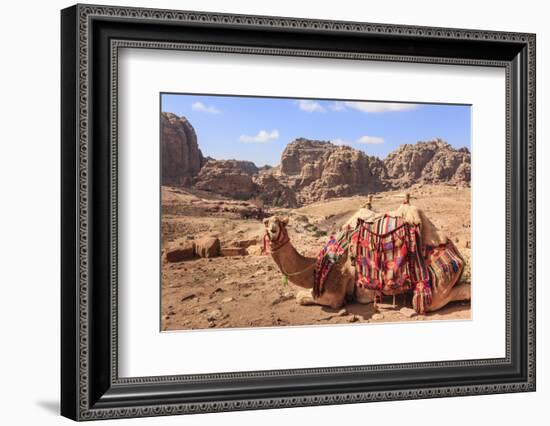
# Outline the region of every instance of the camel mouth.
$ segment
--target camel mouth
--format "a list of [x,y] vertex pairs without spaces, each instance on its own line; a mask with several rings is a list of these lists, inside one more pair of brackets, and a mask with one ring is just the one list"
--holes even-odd
[[268,228],[267,227],[266,232],[270,241],[275,241],[279,237],[280,229],[281,228]]

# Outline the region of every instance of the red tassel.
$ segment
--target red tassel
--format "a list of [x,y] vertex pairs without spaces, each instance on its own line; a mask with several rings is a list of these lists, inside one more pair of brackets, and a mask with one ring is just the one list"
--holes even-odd
[[263,246],[261,252],[262,255],[267,255],[267,249],[268,245],[269,237],[268,233],[266,232],[263,239]]
[[427,309],[432,303],[432,296],[431,289],[427,286],[425,282],[419,282],[416,287],[413,297],[413,307],[418,314],[425,314]]

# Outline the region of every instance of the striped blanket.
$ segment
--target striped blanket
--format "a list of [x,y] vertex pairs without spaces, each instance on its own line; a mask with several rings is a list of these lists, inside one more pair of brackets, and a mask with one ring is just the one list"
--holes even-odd
[[377,291],[381,294],[400,294],[412,290],[414,294],[413,302],[420,312],[424,312],[426,307],[431,303],[431,290],[428,272],[422,254],[420,227],[406,222],[400,217],[385,216],[373,222],[358,221],[358,232],[353,234],[351,243],[356,245],[356,254],[357,286]]
[[457,282],[464,267],[464,261],[453,243],[449,240],[444,244],[437,246],[422,245],[420,226],[405,222],[402,218],[386,215],[372,222],[368,222],[358,219],[356,227],[352,229],[348,226],[335,237],[331,236],[318,255],[314,276],[313,297],[319,297],[324,291],[327,277],[333,266],[340,261],[349,248],[356,271],[356,286],[378,292],[382,295],[400,294],[408,292],[413,292],[413,308],[423,314],[432,301],[432,289],[437,288],[438,292],[445,293]]

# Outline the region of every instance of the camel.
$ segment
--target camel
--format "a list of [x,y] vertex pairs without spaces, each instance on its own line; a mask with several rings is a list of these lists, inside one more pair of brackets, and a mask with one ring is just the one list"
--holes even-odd
[[[300,305],[318,305],[327,306],[333,309],[340,309],[347,300],[355,300],[360,303],[366,304],[377,301],[375,291],[355,287],[355,268],[351,261],[352,247],[344,253],[339,262],[333,266],[327,277],[324,292],[319,296],[315,298],[312,291],[314,284],[314,270],[316,263],[316,258],[302,256],[293,246],[288,235],[288,218],[282,218],[275,216],[264,220],[266,238],[269,242],[271,255],[283,275],[287,277],[290,282],[305,289],[297,294],[296,299]],[[402,217],[408,222],[421,225],[423,244],[436,245],[443,244],[447,241],[447,237],[440,233],[423,211],[409,204],[409,196],[397,210],[385,214]],[[461,274],[461,270],[456,275],[446,282],[441,283],[432,289],[432,302],[427,308],[427,312],[437,311],[453,301],[471,300],[471,288],[469,283],[456,284]],[[358,217],[370,221],[381,217],[384,213],[377,213],[371,210],[371,198],[368,203],[349,220],[355,222]]]
[[283,275],[287,277],[289,281],[298,286],[309,290],[299,292],[296,299],[300,305],[309,305],[316,304],[338,309],[342,307],[346,298],[353,296],[355,274],[354,268],[349,260],[349,256],[346,252],[341,259],[331,270],[327,278],[325,290],[318,298],[314,298],[311,290],[314,286],[314,270],[316,263],[316,258],[303,256],[295,249],[290,240],[287,229],[288,219],[275,216],[265,220],[266,235],[269,241],[271,255]]

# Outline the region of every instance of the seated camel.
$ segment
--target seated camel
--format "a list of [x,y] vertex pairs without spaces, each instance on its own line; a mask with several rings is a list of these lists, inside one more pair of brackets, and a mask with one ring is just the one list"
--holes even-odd
[[[275,216],[264,221],[264,223],[272,257],[282,273],[294,284],[308,290],[299,292],[297,296],[298,302],[303,305],[310,305],[314,304],[326,306],[336,309],[342,307],[346,300],[353,299],[360,303],[370,303],[375,301],[376,295],[375,291],[356,287],[356,271],[353,262],[353,246],[344,252],[339,260],[330,270],[327,275],[323,291],[320,295],[313,291],[314,285],[314,271],[317,262],[316,258],[302,256],[291,243],[287,228],[289,219]],[[435,284],[431,290],[432,294],[431,303],[426,307],[426,311],[431,312],[435,311],[454,301],[470,300],[470,284],[462,283],[455,285],[460,277],[462,269]],[[423,211],[407,203],[401,205],[397,210],[385,213],[386,216],[401,217],[404,221],[420,226],[423,245],[438,246],[447,242],[447,238],[439,233],[436,228]],[[373,212],[369,204],[355,215],[368,222],[379,220],[385,214]],[[357,217],[349,220],[356,221]]]

